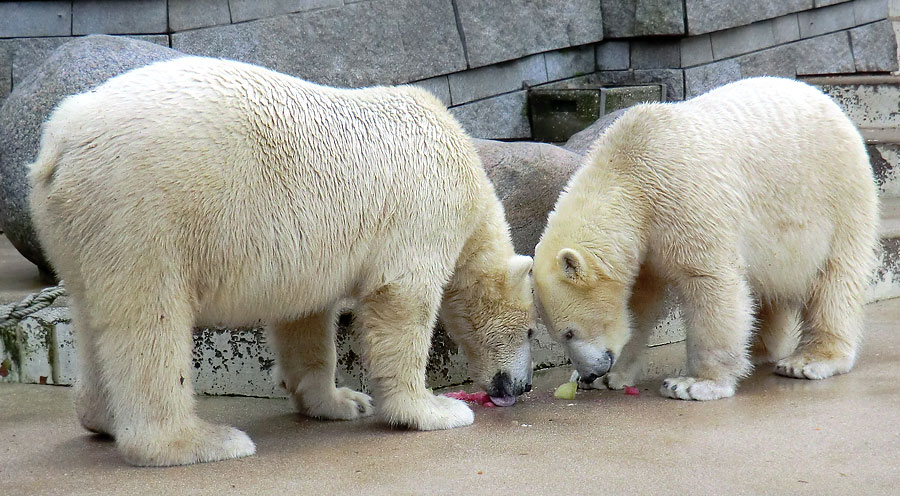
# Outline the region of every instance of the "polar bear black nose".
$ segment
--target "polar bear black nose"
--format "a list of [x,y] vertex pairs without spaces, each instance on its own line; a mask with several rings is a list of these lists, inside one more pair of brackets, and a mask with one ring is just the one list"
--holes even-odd
[[608,373],[614,362],[614,356],[609,350],[604,353],[591,366],[590,370],[585,371],[587,374],[582,374],[580,380],[585,383],[589,384]]
[[504,372],[498,372],[492,379],[489,390],[487,391],[489,395],[498,397],[507,396],[513,396],[513,383],[508,373]]

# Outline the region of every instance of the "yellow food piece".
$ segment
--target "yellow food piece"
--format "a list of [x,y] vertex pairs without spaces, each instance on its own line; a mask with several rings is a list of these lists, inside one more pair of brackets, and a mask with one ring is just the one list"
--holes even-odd
[[572,400],[575,399],[577,388],[577,382],[569,382],[561,385],[556,389],[554,393],[554,397],[560,399]]

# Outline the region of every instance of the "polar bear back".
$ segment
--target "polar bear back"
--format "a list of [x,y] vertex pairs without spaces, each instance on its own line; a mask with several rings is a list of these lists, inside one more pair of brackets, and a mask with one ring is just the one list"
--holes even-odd
[[[654,228],[651,243],[657,251],[674,250],[672,239],[690,239],[691,246],[678,248],[692,253],[694,259],[702,258],[702,253],[736,245],[753,284],[776,295],[801,295],[818,268],[830,258],[845,257],[861,269],[870,264],[877,223],[877,197],[864,143],[855,127],[832,100],[807,84],[785,79],[765,77],[738,81],[682,103],[638,105],[617,120],[591,150],[584,176],[597,175],[604,167],[624,168],[635,177],[654,207]],[[690,237],[679,230],[690,228]]]
[[[65,99],[46,124],[40,157],[32,168],[37,216],[57,224],[46,233],[59,238],[47,244],[58,264],[70,264],[88,286],[116,285],[116,276],[102,267],[168,263],[171,271],[182,272],[211,313],[231,322],[247,311],[235,302],[247,302],[255,317],[266,319],[301,299],[314,308],[357,288],[363,291],[393,278],[423,275],[440,283],[448,278],[456,255],[472,229],[470,221],[482,202],[486,180],[478,158],[460,127],[433,96],[411,87],[344,90],[320,86],[251,65],[207,58],[186,57],[156,64],[116,77],[93,91]],[[427,254],[415,248],[424,244],[432,247]]]

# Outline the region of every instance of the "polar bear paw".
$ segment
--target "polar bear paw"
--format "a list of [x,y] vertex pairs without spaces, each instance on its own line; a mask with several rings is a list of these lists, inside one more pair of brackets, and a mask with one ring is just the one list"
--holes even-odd
[[311,417],[330,420],[353,420],[372,415],[374,411],[372,404],[372,398],[368,395],[345,387],[329,389],[324,392],[314,392],[306,391],[302,394],[296,393],[292,395],[295,407],[299,411]]
[[675,399],[707,401],[730,397],[734,395],[735,391],[735,386],[733,382],[719,382],[711,380],[704,380],[691,377],[675,377],[666,379],[663,383],[660,390],[661,395]]
[[582,381],[580,376],[576,369],[570,377],[570,382],[577,382],[579,389],[603,389],[620,390],[627,386],[633,386],[636,381],[631,375],[618,372],[611,372],[594,380],[593,382],[589,383]]
[[238,458],[255,454],[255,445],[246,433],[230,426],[213,424],[201,421],[193,428],[180,430],[170,434],[135,430],[131,432],[127,428],[116,436],[118,448],[128,463],[140,466],[173,466]]
[[628,386],[634,386],[636,382],[635,378],[628,374],[614,372],[610,372],[601,378],[607,388],[614,390],[621,390]]
[[580,375],[577,370],[574,370],[571,375],[569,381],[572,382],[576,382],[579,389],[606,389],[606,386],[603,381],[605,377],[600,377],[589,383],[582,380]]
[[474,421],[474,412],[462,401],[443,396],[430,395],[420,400],[403,402],[399,401],[393,401],[393,408],[389,406],[383,410],[382,414],[388,422],[394,425],[406,426],[412,429],[427,431],[447,429],[471,425]]
[[815,380],[824,379],[832,376],[849,372],[853,365],[853,360],[848,358],[836,359],[818,359],[801,355],[793,355],[777,362],[775,368],[775,373],[783,376],[804,379]]
[[111,416],[107,409],[107,402],[100,397],[85,391],[76,384],[75,391],[75,410],[81,425],[88,431],[100,434],[112,434],[112,421]]

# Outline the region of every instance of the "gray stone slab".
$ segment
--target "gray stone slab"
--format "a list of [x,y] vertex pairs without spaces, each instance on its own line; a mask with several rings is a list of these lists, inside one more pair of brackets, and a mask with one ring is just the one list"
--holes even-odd
[[600,4],[597,0],[508,0],[503,2],[476,0],[455,0],[461,29],[465,37],[469,66],[477,67],[521,57],[526,55],[596,42],[603,39],[603,26]]
[[818,8],[831,5],[848,2],[853,0],[814,0],[814,4],[815,8]]
[[855,66],[857,72],[886,72],[898,70],[898,63],[897,44],[893,27],[891,22],[886,20],[865,25],[850,30],[851,44]]
[[685,0],[688,35],[696,35],[746,25],[759,21],[774,18],[796,12],[807,10],[813,8],[813,0],[762,0],[739,2],[727,2],[720,0]]
[[762,76],[778,76],[782,77],[795,78],[797,74],[796,69],[797,49],[796,44],[788,44],[741,56],[736,59],[740,66],[742,78]]
[[889,13],[889,0],[855,0],[852,4],[854,8],[854,17],[856,25],[860,25],[886,19]]
[[584,46],[544,53],[544,57],[547,75],[548,80],[557,80],[586,74],[592,72],[596,69],[595,54],[595,45],[588,45]]
[[716,60],[724,59],[770,47],[776,44],[774,32],[774,23],[768,20],[717,32],[710,33],[713,55]]
[[604,115],[608,114],[642,103],[663,101],[663,89],[662,85],[644,85],[642,86],[629,86],[609,88],[605,88],[601,90],[604,98]]
[[71,36],[72,1],[30,1],[18,2],[0,2],[0,38],[52,36]]
[[[43,256],[32,226],[27,201],[29,187],[26,175],[26,165],[33,161],[37,151],[41,126],[51,111],[64,97],[93,88],[113,76],[155,61],[177,57],[178,53],[155,44],[137,41],[126,37],[91,36],[75,38],[53,53],[23,80],[16,84],[0,110],[0,216],[0,228],[20,253],[48,272],[50,268]],[[26,53],[34,53],[34,48],[50,41],[57,43],[68,38],[45,38],[39,39],[7,40],[16,50],[13,68],[15,78],[16,62]]]
[[888,8],[888,14],[890,19],[900,18],[900,0],[890,0]]
[[451,74],[448,75],[452,105],[458,105],[475,100],[513,91],[524,89],[525,85],[532,86],[546,82],[548,78],[543,53],[516,60]]
[[345,3],[341,0],[268,0],[264,1],[254,0],[228,0],[230,5],[232,22],[240,22],[285,14],[327,8],[341,7]]
[[12,69],[11,74],[13,88],[23,81],[31,72],[41,65],[56,48],[73,39],[65,37],[57,38],[20,38],[2,41],[11,56]]
[[547,84],[546,87],[563,89],[598,88],[616,86],[630,86],[652,84],[662,85],[665,89],[665,93],[662,97],[664,101],[676,101],[684,98],[684,71],[680,69],[645,69],[644,70],[600,71],[587,75]]
[[200,29],[171,35],[173,48],[192,54],[223,57],[257,64],[323,84],[357,87],[370,85],[403,83],[463,70],[466,66],[462,45],[456,27],[453,9],[449,2],[422,2],[411,0],[395,0],[349,4],[339,9],[331,9],[281,16],[225,26]]
[[844,3],[799,13],[798,17],[800,33],[800,38],[808,38],[849,28],[855,26],[854,7],[854,3]]
[[449,83],[447,76],[439,76],[410,83],[408,84],[415,86],[420,87],[428,91],[435,96],[446,106],[451,105],[451,99]]
[[630,43],[627,41],[605,41],[596,45],[596,60],[597,70],[624,70],[630,68]]
[[228,0],[168,0],[168,21],[170,30],[177,32],[189,29],[229,24],[232,20]]
[[527,115],[526,94],[525,90],[477,101],[450,108],[451,112],[462,125],[467,132],[474,137],[489,139],[521,139],[530,137],[531,133]]
[[737,60],[732,59],[684,69],[684,78],[686,98],[697,96],[722,85],[741,79],[742,78],[740,65]]
[[631,42],[631,68],[636,69],[649,69],[672,68],[681,67],[681,44],[680,40],[669,38],[663,38],[659,39],[646,39],[636,40]]
[[638,85],[652,83],[663,85],[666,89],[665,100],[670,101],[682,100],[684,96],[684,72],[680,69],[648,69],[646,70],[611,71],[601,71],[591,78],[595,81],[604,85],[617,86]]
[[779,17],[772,20],[772,28],[774,37],[776,43],[780,44],[798,40],[800,38],[799,25],[799,16],[796,14],[790,14],[790,15]]
[[682,0],[601,0],[603,18],[604,38],[620,38],[661,35],[681,35],[685,34],[684,17],[684,9]]
[[709,33],[702,35],[683,38],[681,41],[681,62],[683,67],[690,67],[714,61],[711,41]]
[[115,1],[93,0],[81,0],[73,2],[72,35],[97,34],[141,34],[166,33],[168,28],[167,23],[167,11],[166,0],[119,0]]
[[850,45],[849,33],[844,31],[834,33],[800,41],[796,43],[797,48],[796,65],[798,75],[834,74],[855,72],[855,64]]

